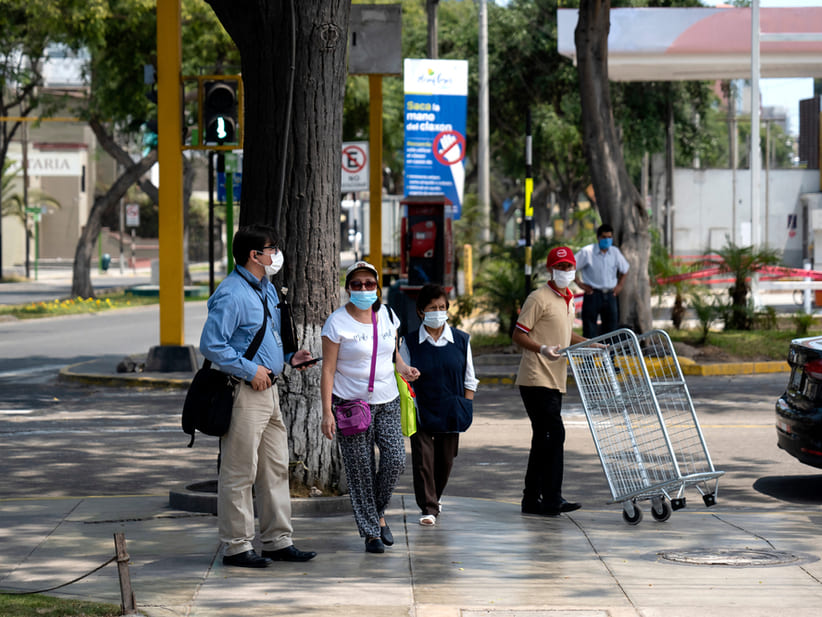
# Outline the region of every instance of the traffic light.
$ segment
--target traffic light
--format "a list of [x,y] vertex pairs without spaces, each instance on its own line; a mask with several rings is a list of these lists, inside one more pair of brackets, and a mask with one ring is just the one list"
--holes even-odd
[[239,105],[238,92],[238,80],[215,80],[203,82],[203,127],[206,144],[214,144],[237,143],[239,135],[238,109]]

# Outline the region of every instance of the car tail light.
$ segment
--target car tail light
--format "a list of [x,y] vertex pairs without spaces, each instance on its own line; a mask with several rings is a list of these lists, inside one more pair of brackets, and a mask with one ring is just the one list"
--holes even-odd
[[817,359],[809,362],[803,367],[805,373],[815,379],[822,381],[822,359]]

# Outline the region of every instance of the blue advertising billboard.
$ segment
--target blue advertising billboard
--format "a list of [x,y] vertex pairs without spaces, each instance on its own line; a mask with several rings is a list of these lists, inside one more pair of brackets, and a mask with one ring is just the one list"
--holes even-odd
[[404,94],[405,149],[404,196],[444,194],[454,205],[453,219],[459,218],[463,201],[465,170],[467,97],[468,91],[468,61],[462,60],[404,59]]

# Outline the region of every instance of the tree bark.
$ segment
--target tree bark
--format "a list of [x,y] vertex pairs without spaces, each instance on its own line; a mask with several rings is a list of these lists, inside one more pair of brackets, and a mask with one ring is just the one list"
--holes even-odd
[[581,0],[575,38],[583,122],[583,145],[590,170],[600,216],[614,228],[614,243],[619,246],[631,266],[624,288],[619,297],[621,324],[628,325],[640,333],[652,329],[648,267],[651,245],[648,211],[637,189],[633,185],[628,174],[615,124],[611,103],[607,64],[608,60],[607,40],[610,27],[610,0]]
[[[326,317],[339,306],[339,260],[340,168],[343,100],[346,76],[346,49],[351,0],[207,0],[240,51],[244,89],[243,190],[239,224],[262,223],[274,225],[280,235],[285,261],[282,279],[292,305],[300,346],[318,355],[321,348],[320,332]],[[320,370],[315,368],[299,373],[288,369],[279,384],[284,419],[288,427],[293,480],[311,486],[339,488],[342,470],[338,446],[321,435]]]
[[88,122],[102,148],[125,167],[125,171],[104,194],[98,196],[95,200],[77,243],[73,267],[73,275],[71,297],[93,298],[94,292],[90,275],[91,261],[94,250],[94,243],[101,229],[101,220],[104,213],[116,205],[131,185],[135,184],[157,161],[157,150],[135,163],[124,150],[117,145],[101,123],[93,118]]

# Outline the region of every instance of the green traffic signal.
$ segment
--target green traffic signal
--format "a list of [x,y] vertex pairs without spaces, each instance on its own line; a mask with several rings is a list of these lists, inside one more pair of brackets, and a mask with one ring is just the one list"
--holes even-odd
[[204,104],[203,121],[206,144],[214,144],[235,143],[237,139],[238,115],[238,98],[237,89],[239,84],[235,81],[205,81],[203,85],[204,89]]

